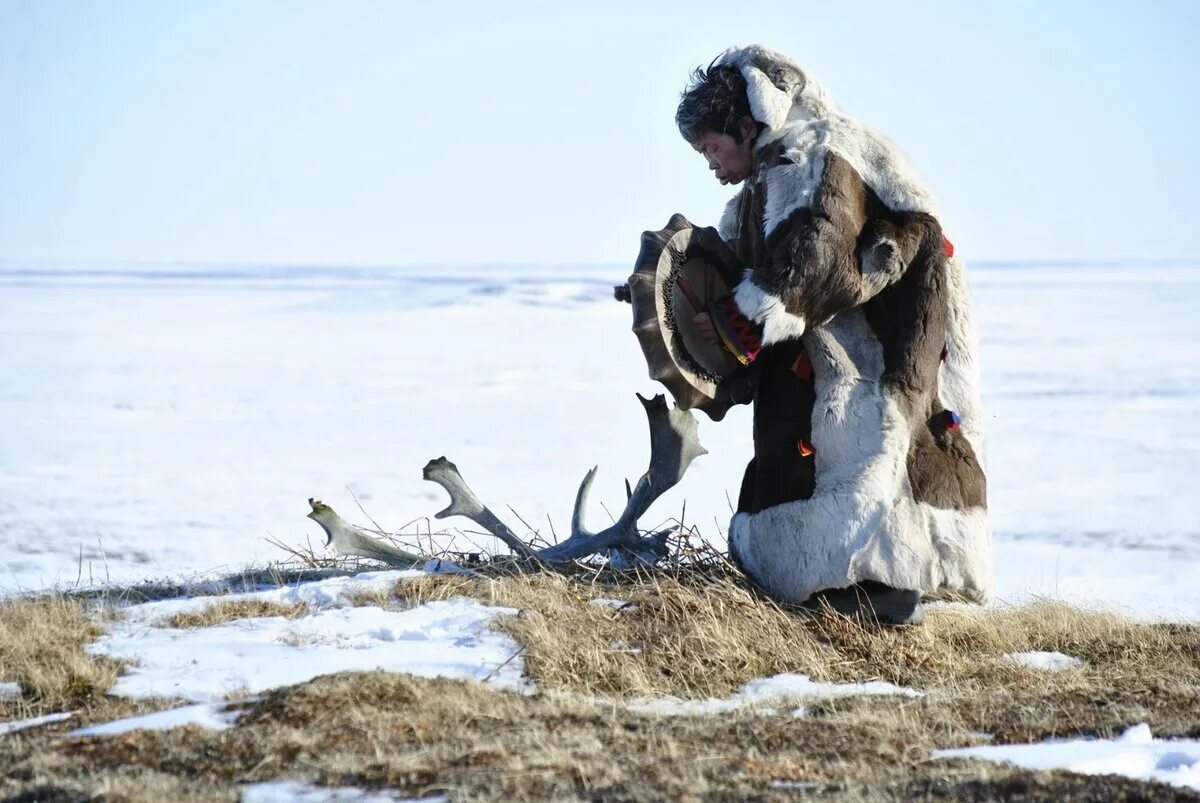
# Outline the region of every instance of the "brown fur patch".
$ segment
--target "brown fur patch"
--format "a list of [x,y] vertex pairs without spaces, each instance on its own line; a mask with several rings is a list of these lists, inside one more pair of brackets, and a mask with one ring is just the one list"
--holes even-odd
[[962,510],[986,506],[986,477],[969,441],[958,431],[943,426],[943,410],[938,399],[938,379],[949,316],[946,282],[947,261],[942,230],[936,219],[924,213],[897,213],[872,197],[870,223],[863,230],[858,246],[859,254],[876,254],[879,242],[896,243],[892,256],[902,271],[898,279],[862,305],[865,318],[882,347],[885,367],[881,379],[888,392],[896,398],[913,431],[907,459],[907,469],[914,499],[938,508]]

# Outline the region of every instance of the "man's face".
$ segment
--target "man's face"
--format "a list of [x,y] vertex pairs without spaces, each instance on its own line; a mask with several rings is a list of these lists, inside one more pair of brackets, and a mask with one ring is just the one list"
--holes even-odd
[[710,168],[722,185],[739,183],[749,176],[752,164],[753,136],[743,136],[742,142],[738,143],[732,135],[713,132],[706,132],[698,137],[692,147],[705,158]]

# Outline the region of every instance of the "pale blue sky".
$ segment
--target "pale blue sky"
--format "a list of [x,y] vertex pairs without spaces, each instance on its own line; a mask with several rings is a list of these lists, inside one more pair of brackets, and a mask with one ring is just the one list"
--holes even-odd
[[764,43],[793,56],[826,86],[843,110],[881,129],[908,151],[939,197],[949,233],[968,259],[1195,258],[1200,107],[1200,2],[1038,2],[970,3],[724,2],[486,3],[0,0],[0,260],[255,262],[312,264],[591,263],[632,261],[641,229],[660,227],[674,210],[711,225],[732,189],[720,186],[676,132],[671,117],[689,70],[733,44]]

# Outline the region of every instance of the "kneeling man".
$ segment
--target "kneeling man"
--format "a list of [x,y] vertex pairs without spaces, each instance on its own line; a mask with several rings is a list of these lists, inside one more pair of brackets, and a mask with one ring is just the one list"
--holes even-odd
[[791,603],[829,603],[839,610],[865,612],[886,623],[919,623],[921,597],[946,597],[982,601],[991,589],[991,548],[982,457],[982,417],[978,396],[977,344],[963,264],[942,231],[932,195],[900,151],[882,135],[838,112],[821,87],[790,59],[763,47],[730,50],[704,70],[697,70],[675,116],[682,135],[705,158],[721,184],[743,184],[724,212],[719,231],[746,269],[734,292],[737,310],[760,327],[762,348],[754,362],[754,456],[746,470],[730,532],[730,551],[750,576],[775,598]]

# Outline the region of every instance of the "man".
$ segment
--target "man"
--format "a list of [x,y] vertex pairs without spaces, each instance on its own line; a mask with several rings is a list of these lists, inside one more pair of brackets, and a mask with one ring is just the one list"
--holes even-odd
[[[737,512],[730,525],[730,550],[748,574],[770,594],[786,602],[831,605],[839,610],[868,613],[886,624],[920,623],[922,595],[984,600],[991,589],[991,550],[982,455],[982,418],[978,397],[977,345],[963,265],[942,233],[931,194],[900,151],[881,135],[838,112],[821,87],[791,60],[764,47],[729,50],[706,69],[696,71],[675,115],[682,136],[703,156],[720,183],[743,185],[724,212],[719,231],[746,267],[733,295],[738,311],[761,327],[761,350],[754,364],[754,456],[744,474]],[[702,313],[696,325],[712,328]]]

